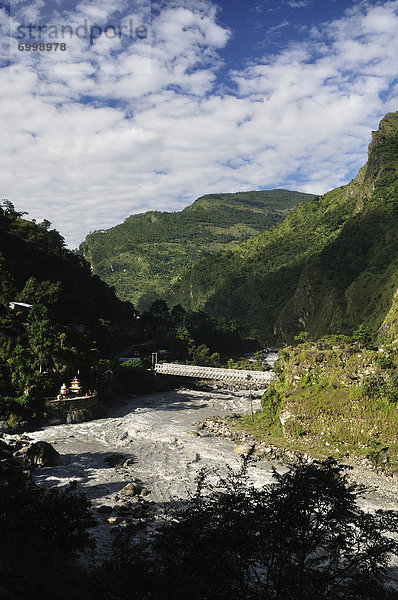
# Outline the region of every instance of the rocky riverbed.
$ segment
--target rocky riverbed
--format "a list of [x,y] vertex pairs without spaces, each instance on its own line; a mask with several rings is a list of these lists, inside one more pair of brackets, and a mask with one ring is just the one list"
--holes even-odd
[[[235,421],[240,417],[236,414],[231,414],[223,417],[219,416],[207,418],[195,424],[192,434],[199,436],[208,435],[220,438],[231,439],[234,443],[234,452],[240,455],[246,454],[252,449],[254,456],[261,460],[272,461],[279,465],[285,465],[314,460],[308,453],[278,447],[256,439],[248,433],[233,427]],[[364,495],[364,499],[359,499],[359,503],[363,503],[365,507],[371,504],[375,507],[398,510],[398,473],[375,467],[367,460],[360,461],[346,456],[341,462],[349,467],[347,473],[350,481],[355,484],[359,492]]]
[[[30,443],[42,441],[50,443],[61,455],[62,464],[33,471],[34,480],[40,485],[63,486],[74,480],[91,500],[100,523],[95,532],[100,557],[108,554],[115,530],[125,527],[131,527],[142,535],[154,535],[172,498],[186,498],[188,489],[194,490],[196,475],[203,466],[224,470],[227,465],[238,467],[240,460],[239,454],[246,453],[252,442],[250,436],[232,431],[228,425],[234,413],[250,412],[250,403],[247,391],[233,392],[226,390],[205,391],[183,389],[131,398],[127,405],[110,410],[108,418],[77,424],[66,424],[48,427],[28,434]],[[357,465],[351,475],[365,495],[358,502],[369,511],[379,508],[398,509],[398,484],[396,480],[373,473]],[[255,452],[258,458],[249,471],[256,487],[272,482],[272,467],[282,470],[286,469],[286,463],[296,459],[294,455],[258,443]],[[254,396],[254,410],[260,407],[261,391]],[[398,565],[392,565],[391,576],[395,579]],[[221,419],[207,420],[217,414]]]
[[[127,405],[110,410],[107,418],[76,424],[63,424],[28,433],[31,442],[45,441],[51,444],[61,455],[63,465],[32,471],[37,484],[49,486],[64,486],[75,480],[91,501],[101,525],[93,531],[97,539],[99,555],[108,553],[116,528],[133,527],[143,535],[155,532],[172,499],[186,497],[188,489],[194,490],[196,475],[203,466],[224,470],[227,464],[237,468],[240,460],[234,449],[234,443],[227,439],[215,439],[207,433],[196,435],[194,424],[212,415],[226,415],[236,412],[249,412],[250,403],[247,391],[233,392],[226,390],[203,391],[183,389],[131,398]],[[259,486],[272,481],[272,461],[263,461],[251,470],[253,481]],[[254,398],[255,409],[260,406],[261,390]]]

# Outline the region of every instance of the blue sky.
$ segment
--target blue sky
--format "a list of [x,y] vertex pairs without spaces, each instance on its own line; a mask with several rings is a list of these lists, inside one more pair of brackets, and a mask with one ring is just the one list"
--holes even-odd
[[229,42],[220,53],[229,68],[242,68],[251,60],[256,61],[264,55],[280,51],[290,43],[294,41],[303,41],[308,35],[308,28],[323,22],[328,22],[343,16],[348,6],[354,6],[354,3],[343,0],[287,0],[283,1],[251,0],[244,2],[240,0],[217,2],[220,9],[218,21],[231,30],[232,35]]
[[[364,163],[372,131],[386,112],[398,110],[397,62],[398,50],[398,1],[260,0],[212,2],[208,0],[68,0],[12,0],[9,11],[0,3],[1,44],[0,49],[0,124],[3,143],[0,150],[0,182],[2,198],[9,198],[19,210],[27,210],[31,218],[48,218],[74,248],[89,231],[108,228],[124,220],[129,214],[151,210],[180,210],[202,194],[282,187],[320,194],[349,181]],[[18,43],[66,43],[66,50],[18,50]]]

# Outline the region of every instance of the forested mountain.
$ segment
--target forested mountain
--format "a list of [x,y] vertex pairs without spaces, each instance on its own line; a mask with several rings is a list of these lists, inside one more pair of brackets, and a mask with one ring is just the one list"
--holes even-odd
[[282,220],[298,202],[311,199],[313,195],[283,190],[205,195],[180,212],[171,213],[154,211],[130,216],[122,224],[105,231],[92,232],[81,245],[79,250],[90,263],[94,272],[115,288],[116,292],[121,299],[130,301],[141,310],[147,309],[153,301],[164,295],[174,278],[184,269],[194,264],[207,255],[221,249],[230,248]]
[[17,213],[10,202],[4,200],[0,206],[0,388],[1,408],[5,410],[6,399],[20,397],[22,403],[29,403],[30,399],[54,392],[54,386],[71,376],[79,369],[84,373],[86,382],[95,381],[95,373],[104,358],[109,358],[123,341],[124,329],[134,323],[134,310],[132,306],[117,299],[113,291],[96,276],[92,275],[88,264],[82,257],[64,248],[64,241],[57,231],[49,229],[50,224],[47,220],[39,224],[23,219],[21,213]]
[[237,246],[230,250],[214,254],[188,270],[174,286],[168,296],[172,303],[181,302],[187,309],[202,310],[225,318],[238,320],[245,332],[260,336],[263,341],[270,343],[288,341],[301,330],[306,330],[315,338],[329,332],[350,333],[362,323],[384,340],[396,339],[398,333],[398,113],[389,113],[384,118],[369,147],[368,161],[353,181],[322,196],[298,205],[283,222]]

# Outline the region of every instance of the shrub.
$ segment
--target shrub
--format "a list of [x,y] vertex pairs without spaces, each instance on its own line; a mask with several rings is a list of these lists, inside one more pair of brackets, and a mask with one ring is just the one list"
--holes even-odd
[[150,597],[156,600],[252,600],[260,598],[264,600],[386,600],[395,598],[383,584],[383,576],[391,554],[398,553],[398,542],[390,534],[398,534],[398,512],[378,511],[374,514],[367,514],[358,507],[353,486],[348,484],[344,466],[339,466],[333,459],[294,466],[281,475],[274,471],[275,483],[258,490],[250,482],[247,471],[251,457],[249,452],[238,471],[229,468],[227,474],[214,479],[215,473],[204,469],[197,476],[197,486],[186,504],[177,506],[170,514],[168,523],[161,530],[149,552],[136,543],[128,543],[125,536],[116,543],[114,561],[108,565],[108,587],[119,600],[135,597]]
[[394,365],[393,361],[391,357],[387,355],[381,355],[377,357],[376,361],[380,368],[384,370],[391,369]]
[[362,325],[354,331],[352,337],[353,341],[359,342],[362,347],[366,349],[373,350],[377,347],[375,343],[375,339],[372,331],[368,328]]

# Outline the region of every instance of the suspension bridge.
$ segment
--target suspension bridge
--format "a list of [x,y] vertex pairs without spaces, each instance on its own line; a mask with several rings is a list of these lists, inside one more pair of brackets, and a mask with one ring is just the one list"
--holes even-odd
[[268,385],[273,377],[273,371],[258,371],[209,367],[171,363],[159,363],[154,365],[154,371],[159,374],[214,380],[223,382],[234,383],[257,384]]

